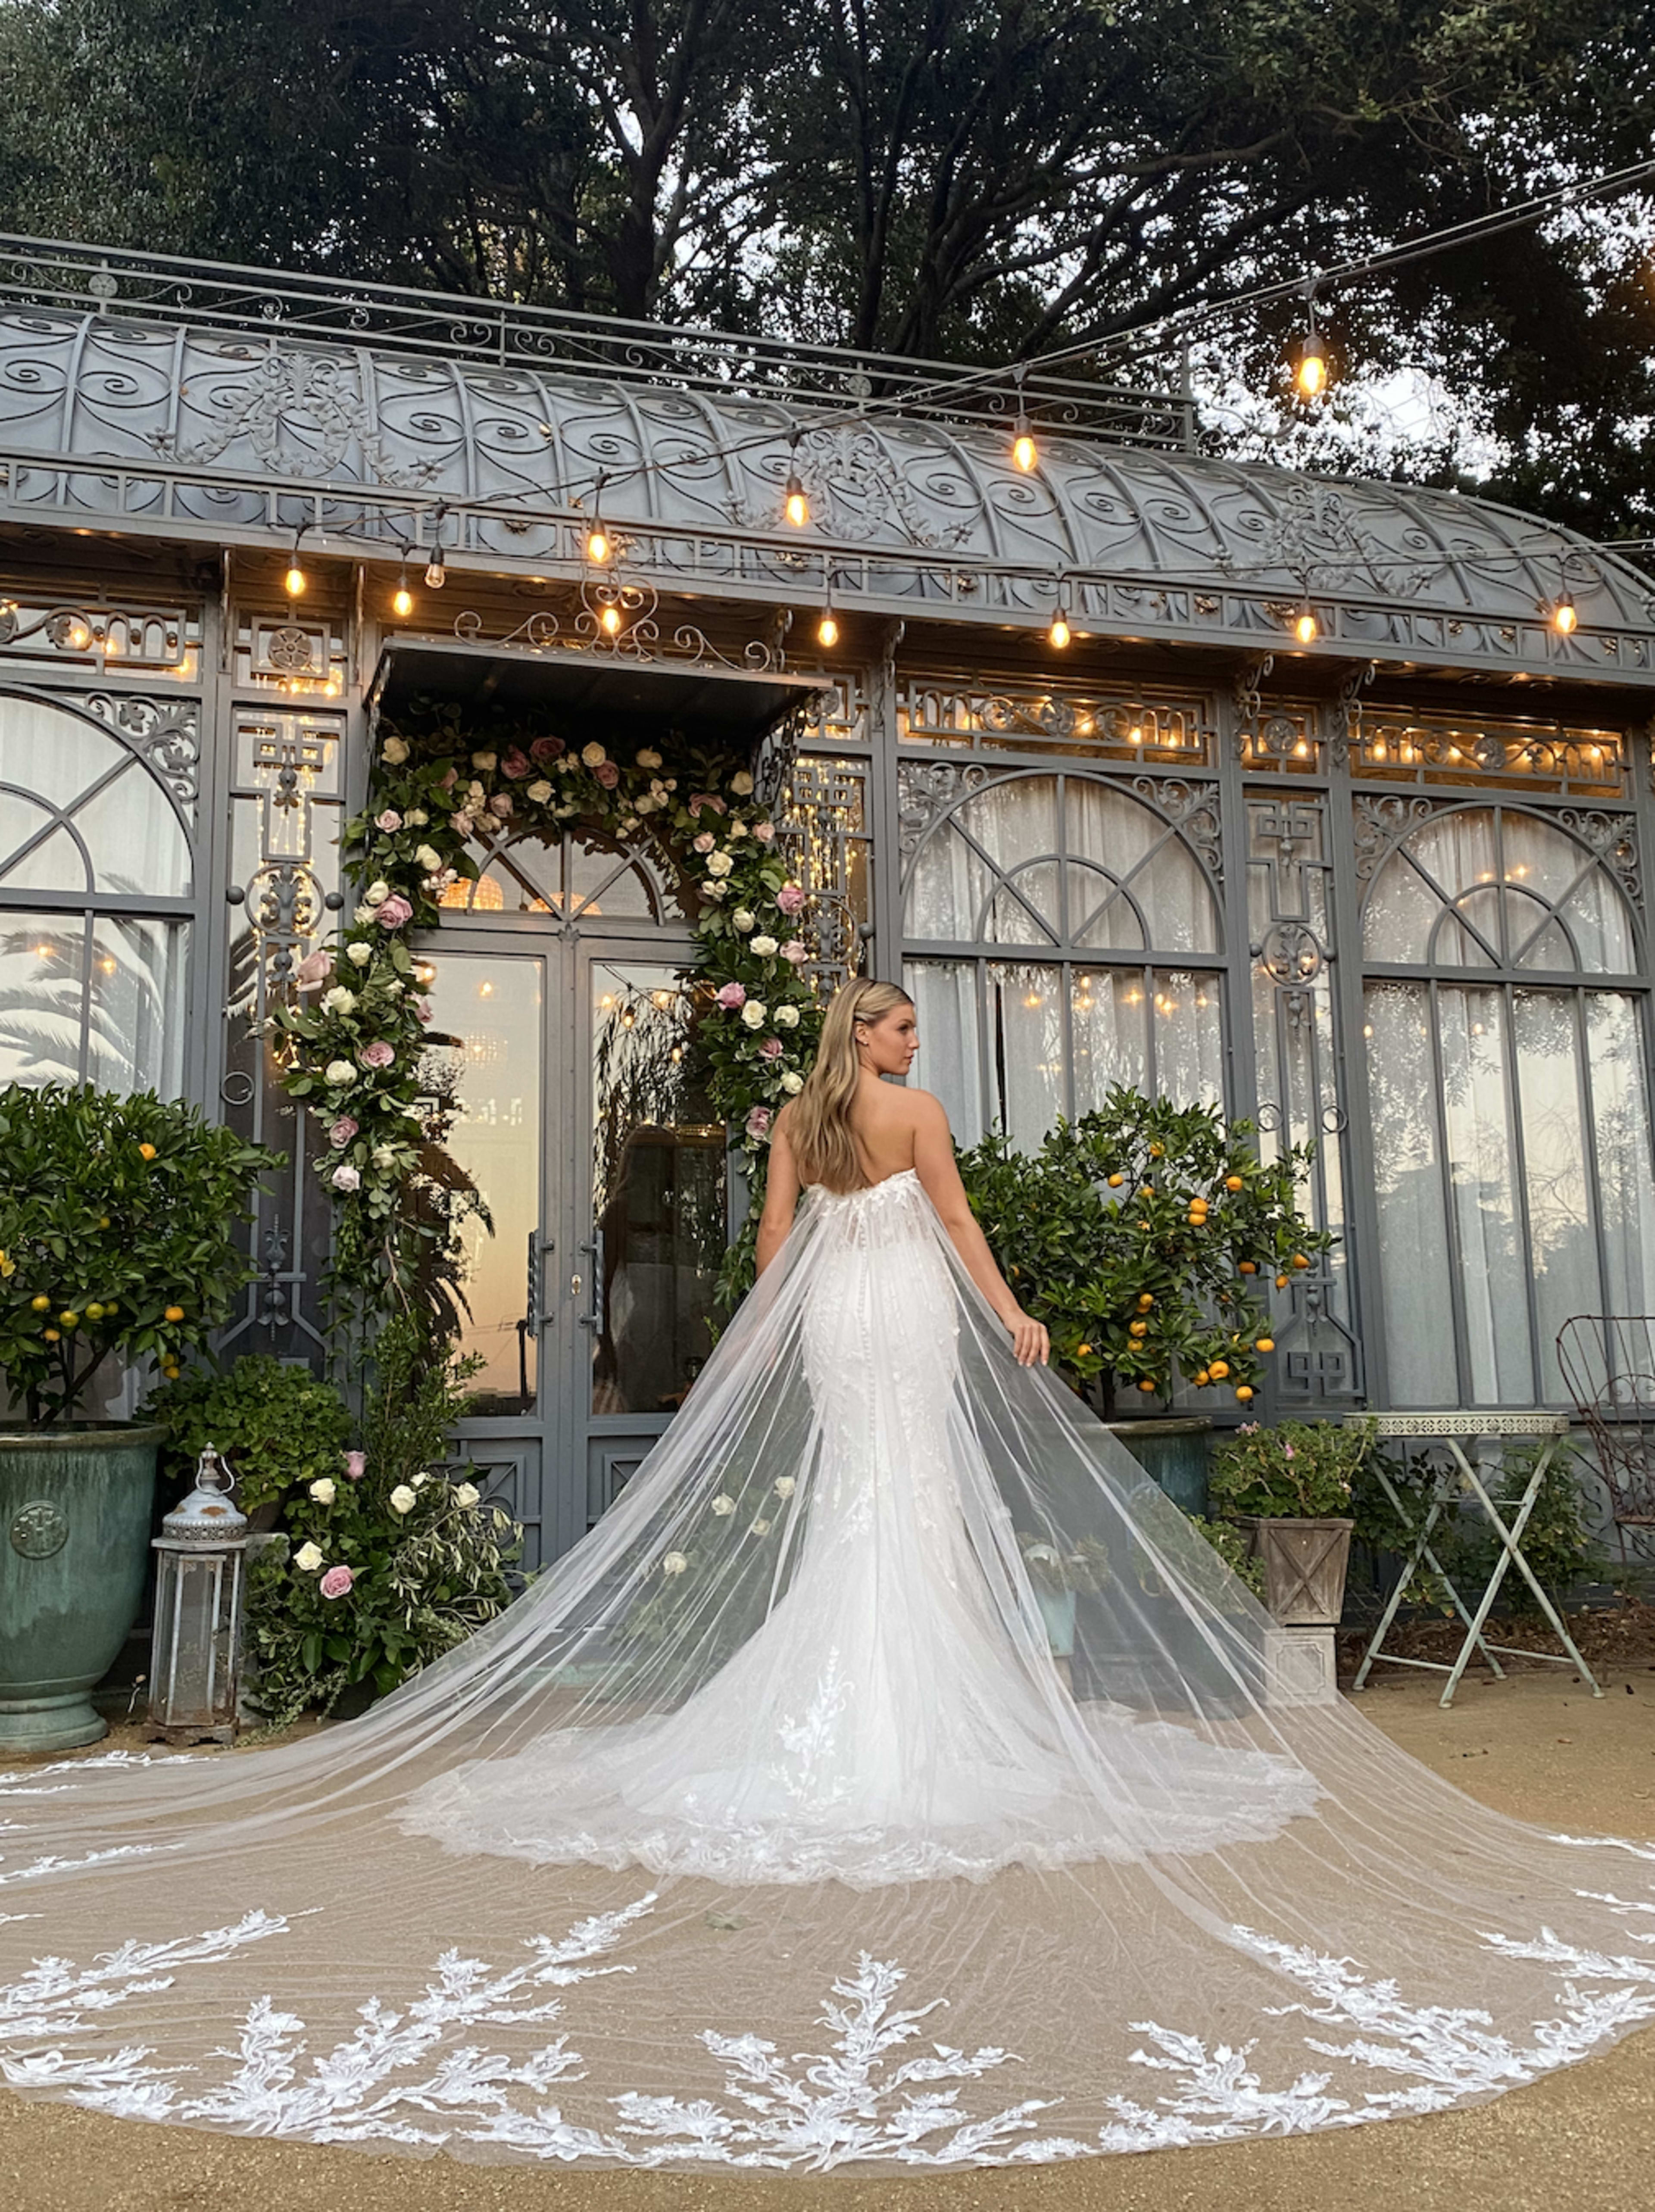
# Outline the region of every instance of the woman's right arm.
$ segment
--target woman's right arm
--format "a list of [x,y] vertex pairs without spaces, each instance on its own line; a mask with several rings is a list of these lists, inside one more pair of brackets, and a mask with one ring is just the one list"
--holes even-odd
[[800,1188],[800,1178],[787,1132],[787,1109],[784,1106],[772,1127],[764,1202],[757,1241],[757,1273],[761,1276],[779,1252],[792,1225]]

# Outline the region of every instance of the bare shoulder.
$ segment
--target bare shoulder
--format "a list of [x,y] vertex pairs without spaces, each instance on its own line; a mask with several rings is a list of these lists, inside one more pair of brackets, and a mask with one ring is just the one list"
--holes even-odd
[[948,1127],[946,1113],[940,1101],[933,1094],[922,1089],[904,1086],[898,1095],[904,1102],[904,1117],[915,1132],[946,1131]]

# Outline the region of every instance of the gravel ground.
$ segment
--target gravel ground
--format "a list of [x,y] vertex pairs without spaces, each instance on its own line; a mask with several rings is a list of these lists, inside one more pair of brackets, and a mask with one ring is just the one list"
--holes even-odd
[[[1472,2110],[1300,2138],[1099,2159],[1062,2167],[879,2181],[735,2179],[484,2168],[151,2128],[0,2095],[0,2207],[6,2212],[192,2212],[230,2204],[289,2212],[1594,2212],[1649,2201],[1655,2145],[1655,2027],[1607,2054]],[[1397,1669],[1362,1695],[1363,1710],[1406,1749],[1492,1807],[1547,1825],[1655,1839],[1655,1660],[1622,1644],[1615,1664],[1603,1654],[1607,1696],[1596,1701],[1561,1668],[1521,1669],[1502,1684],[1469,1675],[1452,1711],[1439,1709],[1439,1680]]]

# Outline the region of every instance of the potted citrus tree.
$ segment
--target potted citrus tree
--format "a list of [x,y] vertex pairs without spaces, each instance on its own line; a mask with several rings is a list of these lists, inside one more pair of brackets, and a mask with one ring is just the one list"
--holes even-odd
[[1373,1425],[1285,1421],[1268,1430],[1250,1424],[1214,1449],[1208,1478],[1214,1511],[1242,1531],[1262,1570],[1263,1602],[1281,1626],[1335,1626],[1341,1616],[1353,1528],[1352,1498],[1354,1480],[1372,1442]]
[[147,1092],[126,1098],[88,1087],[9,1085],[0,1092],[0,1370],[9,1406],[0,1431],[0,1751],[55,1750],[94,1741],[106,1729],[88,1695],[114,1658],[143,1601],[161,1426],[100,1418],[87,1409],[119,1386],[122,1367],[143,1363],[176,1377],[184,1355],[227,1318],[234,1296],[253,1272],[235,1238],[255,1176],[281,1158],[208,1123],[192,1109]]

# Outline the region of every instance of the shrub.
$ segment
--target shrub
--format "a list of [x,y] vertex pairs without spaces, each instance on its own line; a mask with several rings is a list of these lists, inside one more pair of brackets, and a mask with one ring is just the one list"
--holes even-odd
[[112,1353],[131,1364],[148,1356],[174,1376],[185,1350],[199,1346],[228,1318],[236,1292],[255,1273],[235,1240],[256,1176],[282,1165],[282,1157],[207,1121],[192,1107],[146,1092],[125,1097],[86,1086],[11,1085],[0,1093],[0,1373],[32,1425],[72,1419],[97,1371]]
[[1354,1427],[1333,1421],[1308,1424],[1288,1420],[1268,1430],[1251,1424],[1214,1448],[1209,1464],[1209,1495],[1220,1517],[1352,1517],[1353,1480],[1374,1438],[1372,1422]]
[[236,1480],[236,1501],[249,1515],[321,1477],[342,1477],[355,1423],[333,1385],[315,1377],[307,1369],[259,1353],[237,1358],[226,1373],[196,1369],[163,1384],[152,1395],[143,1411],[168,1428],[167,1457],[179,1477],[191,1475],[204,1448],[210,1443],[222,1454]]

